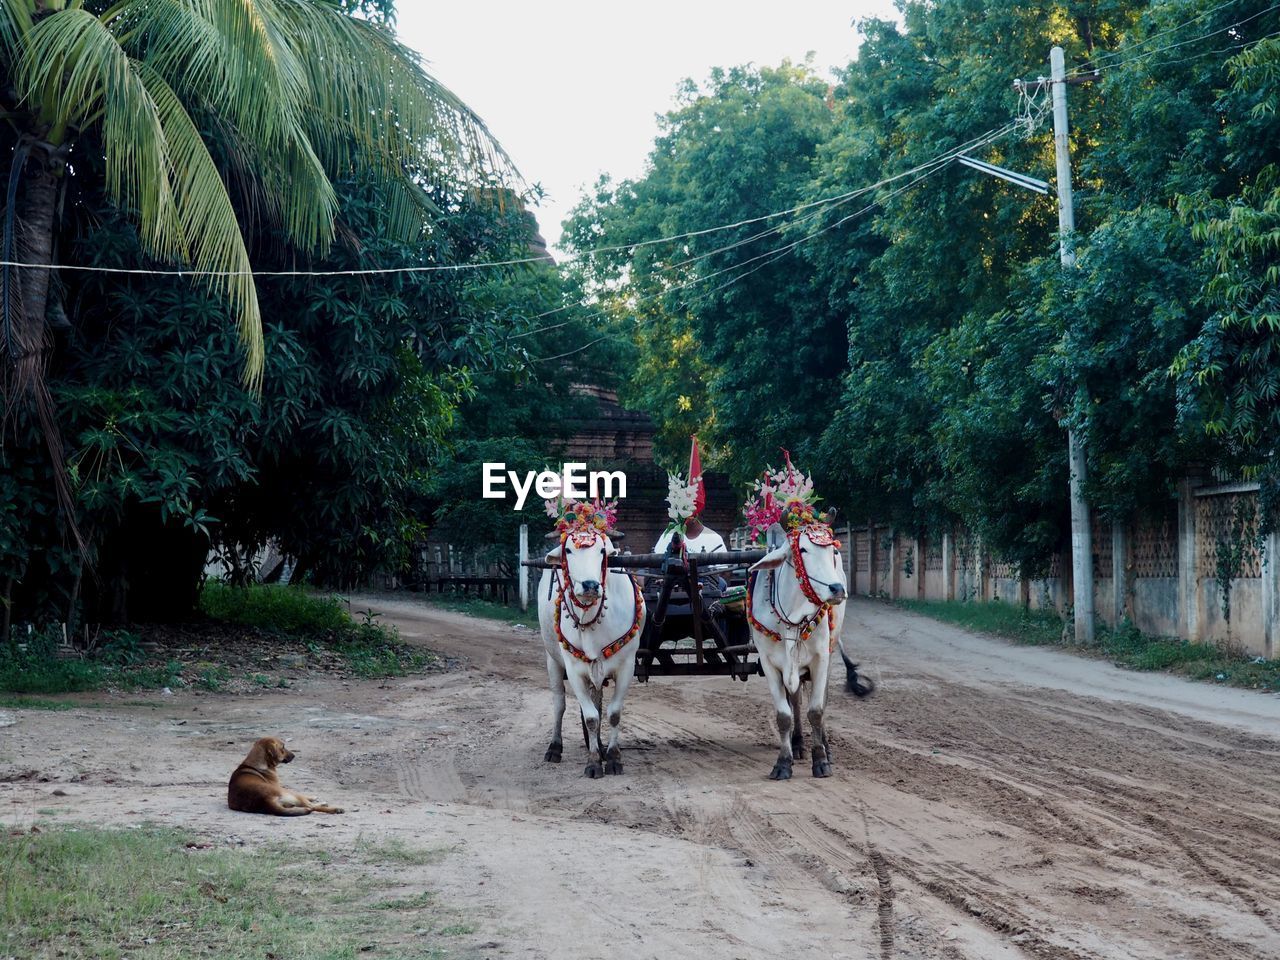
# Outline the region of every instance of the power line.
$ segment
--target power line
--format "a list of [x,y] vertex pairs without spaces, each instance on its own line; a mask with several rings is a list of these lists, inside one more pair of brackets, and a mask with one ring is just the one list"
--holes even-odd
[[[702,293],[698,299],[703,299],[736,283],[755,272],[775,262],[805,243],[875,209],[919,183],[941,172],[961,153],[984,146],[1009,133],[1019,125],[1018,121],[1012,121],[970,141],[948,154],[940,155],[928,163],[919,165],[914,170],[930,167],[910,181],[896,188],[883,198],[878,199],[826,226],[782,246],[713,272],[638,298],[629,305],[633,309],[643,303],[655,300],[757,262],[758,266],[738,274],[716,287]],[[568,352],[549,357],[533,358],[533,362],[545,362],[562,359],[580,352],[616,334],[607,334]],[[592,319],[604,318],[604,313],[598,313]],[[685,300],[686,306],[694,301]],[[901,176],[890,179],[895,181]]]
[[[925,175],[917,177],[905,186],[909,187],[951,163],[956,157],[991,143],[1024,124],[1020,118],[972,138],[901,173],[845,194],[840,201],[828,205],[825,209],[752,236],[741,241],[718,248],[661,269],[665,273],[695,263],[805,222],[859,197],[918,172],[926,171]],[[900,188],[837,222],[799,240],[705,275],[699,276],[634,300],[630,306],[635,307],[678,290],[702,283],[775,254],[780,257],[802,243],[868,211],[897,195],[905,188]],[[565,321],[511,335],[510,339],[520,338],[569,325],[573,321]],[[537,319],[584,305],[579,301],[539,314],[531,319]],[[595,319],[605,316],[597,313]]]
[[1280,36],[1280,30],[1276,30],[1250,41],[1244,41],[1231,45],[1175,59],[1156,61],[1156,66],[1176,65],[1198,59],[1215,54],[1226,53],[1254,46],[1265,40]]
[[[1162,37],[1178,31],[1184,27],[1200,21],[1225,8],[1240,2],[1240,0],[1227,0],[1201,12],[1195,16],[1142,39],[1126,45],[1123,50],[1119,49],[1102,52],[1099,57],[1115,58],[1121,56]],[[1098,63],[1093,68],[1079,67],[1068,72],[1067,76],[1071,77],[1084,73],[1092,73],[1096,69],[1107,68],[1111,65]],[[1149,7],[1147,12],[1153,9]]]
[[[1101,64],[1093,69],[1077,68],[1067,76],[1111,70],[1118,70],[1128,65],[1148,59],[1160,53],[1211,38],[1236,29],[1267,14],[1280,10],[1280,3],[1275,3],[1267,8],[1233,22],[1219,29],[1171,43],[1113,63]],[[1177,63],[1198,57],[1226,51],[1235,47],[1229,47],[1218,50],[1210,51],[1180,60],[1161,61],[1158,63]],[[1205,16],[1228,5],[1224,3],[1205,12]],[[1244,41],[1236,47],[1244,46],[1257,41]],[[1171,28],[1166,34],[1178,28]],[[1155,39],[1158,34],[1148,39]]]
[[[87,272],[117,275],[165,276],[200,278],[225,278],[247,276],[267,278],[282,277],[330,277],[365,276],[443,272],[454,272],[548,262],[545,256],[456,264],[427,264],[415,266],[321,270],[213,270],[177,268],[162,269],[117,267],[81,264],[30,263],[0,259],[0,267]],[[654,239],[594,248],[579,252],[566,259],[573,260],[602,253],[629,250],[720,232],[823,206],[842,203],[875,189],[911,175],[935,161],[931,160],[878,182],[837,195],[806,202],[787,209],[734,222]],[[972,149],[964,144],[955,150]],[[775,231],[769,230],[759,234],[763,236]]]

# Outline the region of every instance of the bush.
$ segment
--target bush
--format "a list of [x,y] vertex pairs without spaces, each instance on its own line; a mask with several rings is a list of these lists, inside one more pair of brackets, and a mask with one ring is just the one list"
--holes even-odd
[[205,584],[199,599],[200,610],[212,619],[255,627],[282,633],[316,635],[329,631],[344,631],[354,626],[341,601],[335,596],[313,593],[301,587],[251,584],[243,587],[233,587],[221,581],[210,581]]
[[426,667],[434,659],[431,655],[400,643],[395,629],[375,623],[376,614],[366,613],[361,623],[354,622],[336,596],[314,593],[297,586],[263,585],[231,586],[220,581],[209,581],[202,590],[199,607],[210,618],[282,634],[298,636],[323,644],[346,660],[353,673],[363,678],[396,676]]
[[0,643],[0,691],[13,693],[46,694],[96,690],[109,687],[136,688],[182,685],[179,676],[181,665],[174,661],[158,664],[145,662],[137,637],[122,631],[106,635],[102,658],[96,660],[75,658],[64,659],[59,656],[59,634],[55,628],[24,635],[14,633],[6,643]]

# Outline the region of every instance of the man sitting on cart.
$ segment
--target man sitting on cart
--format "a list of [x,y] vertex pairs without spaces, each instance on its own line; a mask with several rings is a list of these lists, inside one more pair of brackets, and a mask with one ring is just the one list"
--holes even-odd
[[[726,552],[727,548],[721,535],[704,524],[696,514],[687,519],[685,523],[684,541],[686,552],[690,554],[702,554]],[[676,532],[674,529],[668,529],[661,534],[653,548],[654,553],[666,553]]]
[[706,504],[706,493],[702,475],[698,443],[695,435],[692,440],[687,484],[682,483],[678,475],[670,477],[669,512],[672,522],[660,536],[655,544],[653,552],[658,554],[669,553],[676,532],[682,533],[685,554],[706,554],[726,551],[726,545],[721,535],[703,524],[699,516]]

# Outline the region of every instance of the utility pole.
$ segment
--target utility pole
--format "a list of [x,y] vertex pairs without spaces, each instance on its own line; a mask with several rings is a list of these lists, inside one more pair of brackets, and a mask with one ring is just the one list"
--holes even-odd
[[[1093,644],[1095,637],[1091,520],[1089,506],[1082,493],[1087,477],[1087,460],[1083,442],[1068,419],[1069,493],[1071,512],[1072,572],[1074,592],[1074,627],[1076,641],[1082,644]],[[1069,82],[1086,82],[1093,77],[1066,78],[1064,50],[1056,45],[1050,52],[1051,75],[1048,79],[1053,113],[1058,202],[1060,259],[1063,269],[1074,268],[1076,261],[1074,247],[1074,216],[1066,94]],[[1049,184],[1029,176],[963,155],[956,158],[961,164],[1035,192],[1048,193]],[[1030,83],[1015,79],[1014,87],[1025,94]],[[1079,386],[1075,397],[1088,401],[1086,388]],[[1042,76],[1036,80],[1036,89],[1042,89],[1047,79]]]
[[[1087,479],[1087,458],[1082,439],[1068,420],[1069,484],[1074,605],[1074,629],[1076,642],[1093,645],[1095,638],[1091,514],[1082,490]],[[1063,268],[1074,268],[1076,260],[1073,245],[1074,215],[1066,93],[1067,83],[1063,48],[1056,46],[1050,51],[1052,106],[1057,178],[1060,258]]]

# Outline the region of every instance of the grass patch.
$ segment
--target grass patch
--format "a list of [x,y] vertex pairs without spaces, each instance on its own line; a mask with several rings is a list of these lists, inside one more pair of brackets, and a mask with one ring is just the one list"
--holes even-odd
[[353,846],[353,853],[366,864],[399,864],[409,866],[421,866],[439,862],[449,850],[439,847],[421,847],[411,846],[397,838],[376,841],[368,840],[362,836],[356,839]]
[[282,633],[310,636],[319,635],[327,631],[343,631],[352,624],[344,603],[334,596],[315,593],[298,586],[287,586],[251,584],[237,588],[221,581],[211,580],[204,585],[199,598],[199,609],[211,619],[255,627]]
[[429,605],[456,612],[478,617],[511,623],[518,623],[537,628],[538,624],[536,604],[531,602],[529,610],[521,611],[518,605],[512,606],[485,599],[447,596],[438,594],[432,595],[422,594],[423,598]]
[[914,612],[975,631],[991,634],[1020,644],[1057,646],[1087,655],[1104,657],[1119,666],[1140,671],[1157,671],[1253,689],[1280,691],[1280,661],[1244,656],[1212,643],[1193,642],[1144,634],[1128,623],[1114,630],[1099,627],[1095,645],[1083,646],[1063,634],[1063,622],[1054,611],[1023,610],[1020,606],[1001,602],[917,601],[901,600],[898,605]]
[[372,905],[374,909],[396,911],[416,911],[424,909],[432,905],[435,899],[435,894],[429,891],[424,891],[408,897],[394,898],[377,902]]
[[[317,593],[295,586],[249,584],[242,587],[234,587],[220,581],[208,581],[202,589],[198,606],[211,619],[252,627],[269,632],[305,638],[309,649],[314,653],[326,649],[338,654],[356,676],[370,679],[404,675],[424,669],[435,661],[427,652],[402,644],[395,629],[378,623],[375,615],[367,612],[357,624],[348,613],[345,602],[335,596]],[[254,674],[254,683],[266,685],[260,674]]]
[[36,697],[15,696],[6,694],[0,694],[0,708],[15,709],[27,709],[53,711],[66,711],[75,708],[79,704]]
[[106,688],[134,689],[181,685],[181,665],[175,661],[149,662],[136,651],[136,640],[125,631],[119,631],[119,638],[109,635],[100,656],[94,659],[60,659],[57,636],[52,631],[28,633],[19,643],[16,635],[7,642],[0,641],[0,692],[26,694],[50,694],[98,690]]
[[[348,960],[367,955],[404,960],[431,955],[442,947],[432,939],[474,932],[476,928],[423,894],[410,900],[373,902],[369,896],[378,876],[361,868],[324,869],[309,850],[295,846],[255,850],[194,848],[194,840],[179,831],[150,827],[129,831],[55,826],[38,833],[11,833],[0,837],[0,956],[164,960],[216,955],[223,960],[260,960],[264,957]],[[415,910],[414,916],[397,916],[404,910]]]
[[0,637],[0,693],[39,695],[109,689],[121,690],[189,687],[209,692],[288,686],[286,678],[262,670],[305,669],[344,673],[365,679],[399,676],[428,669],[439,662],[431,653],[403,643],[394,629],[379,624],[371,612],[355,622],[340,599],[295,587],[256,585],[240,588],[216,581],[205,584],[200,597],[200,609],[207,619],[175,624],[148,625],[103,632],[101,645],[90,654],[63,659],[60,655],[60,630],[14,634],[7,643]]
[[1018,605],[997,602],[919,601],[899,600],[899,605],[909,610],[974,631],[988,633],[1023,644],[1042,645],[1056,645],[1062,642],[1063,623],[1053,611],[1025,610]]

